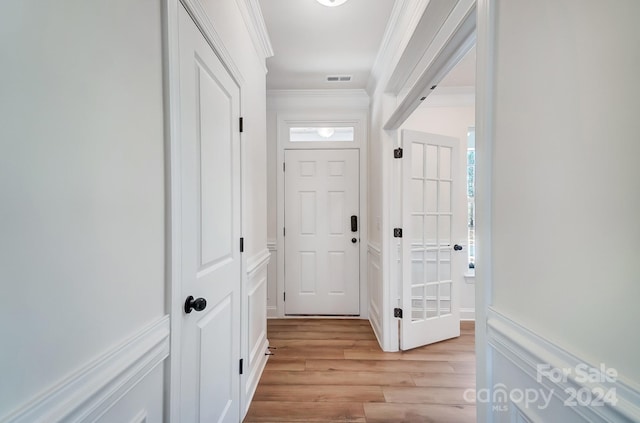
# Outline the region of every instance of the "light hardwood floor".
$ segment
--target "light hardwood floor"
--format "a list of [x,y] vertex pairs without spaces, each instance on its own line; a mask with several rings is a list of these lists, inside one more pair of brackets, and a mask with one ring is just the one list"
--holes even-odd
[[462,322],[459,338],[404,352],[386,353],[381,350],[367,320],[313,319],[273,319],[268,321],[268,336],[275,355],[270,357],[244,423],[327,422],[375,423],[427,422],[460,423],[475,422],[475,406],[464,400],[463,393],[468,388],[473,388],[475,384],[474,322]]

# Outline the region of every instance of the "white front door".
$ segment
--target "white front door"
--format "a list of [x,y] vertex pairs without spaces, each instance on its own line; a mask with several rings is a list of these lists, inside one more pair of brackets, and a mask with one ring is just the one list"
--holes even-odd
[[460,163],[461,159],[458,139],[419,132],[402,130],[403,157],[402,167],[403,221],[402,256],[403,260],[401,349],[405,350],[459,336],[460,332],[459,291],[466,252],[462,251],[465,241],[464,222],[464,176]]
[[354,149],[335,150],[285,150],[285,313],[289,315],[359,315],[359,258],[360,254],[359,177],[359,151]]
[[[180,413],[182,422],[239,422],[239,413],[240,299],[241,261],[239,248],[240,226],[240,190],[239,89],[216,55],[185,10],[179,6],[180,92],[180,147],[182,257],[181,262],[181,290],[185,308],[182,312],[181,341]],[[191,307],[186,303],[192,296]]]

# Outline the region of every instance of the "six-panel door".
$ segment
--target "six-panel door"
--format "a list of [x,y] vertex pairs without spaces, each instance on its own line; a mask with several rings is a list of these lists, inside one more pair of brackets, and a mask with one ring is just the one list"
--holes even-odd
[[335,150],[285,150],[285,296],[285,314],[290,315],[359,315],[359,278],[360,226],[351,225],[359,219],[359,153],[354,149]]

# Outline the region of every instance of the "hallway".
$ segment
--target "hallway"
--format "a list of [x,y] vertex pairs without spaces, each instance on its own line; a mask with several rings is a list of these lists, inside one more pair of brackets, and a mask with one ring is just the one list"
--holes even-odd
[[464,400],[463,394],[466,389],[475,387],[474,322],[462,322],[459,338],[405,352],[391,353],[382,352],[367,320],[309,319],[268,320],[268,335],[274,355],[270,357],[244,422],[368,422],[475,422],[475,407]]

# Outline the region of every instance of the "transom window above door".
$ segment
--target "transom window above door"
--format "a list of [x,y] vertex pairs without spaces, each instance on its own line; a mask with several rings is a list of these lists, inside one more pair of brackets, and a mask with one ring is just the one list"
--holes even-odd
[[291,127],[289,130],[289,138],[290,142],[354,142],[354,127]]

